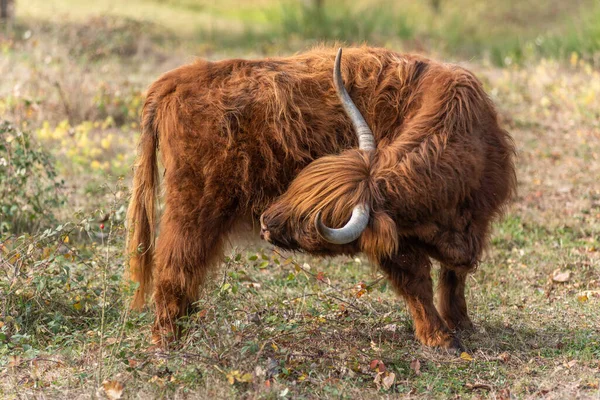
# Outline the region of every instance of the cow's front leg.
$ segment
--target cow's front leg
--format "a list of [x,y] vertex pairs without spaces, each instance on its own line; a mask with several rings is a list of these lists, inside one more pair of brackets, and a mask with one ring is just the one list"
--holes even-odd
[[382,268],[387,274],[397,292],[405,298],[414,322],[416,336],[420,342],[428,346],[459,350],[462,349],[460,342],[453,334],[439,314],[434,304],[433,285],[430,273],[431,263],[428,256],[416,248],[403,248],[394,258],[382,262]]
[[438,293],[438,310],[450,329],[459,331],[464,330],[471,330],[473,325],[468,315],[465,294],[465,284],[468,273],[472,268],[453,268],[442,265],[439,276]]

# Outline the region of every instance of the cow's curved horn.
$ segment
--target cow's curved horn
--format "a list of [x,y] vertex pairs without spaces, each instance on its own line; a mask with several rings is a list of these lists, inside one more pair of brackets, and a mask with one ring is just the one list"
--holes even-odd
[[375,140],[372,132],[362,115],[352,100],[345,88],[341,72],[341,67],[342,47],[338,51],[335,61],[333,77],[335,89],[346,113],[351,120],[359,141],[359,149],[367,151],[375,150]]
[[[342,48],[340,48],[335,59],[333,77],[335,89],[345,111],[351,121],[358,138],[359,145],[359,149],[366,151],[371,151],[375,150],[375,138],[364,118],[352,100],[345,88],[341,72],[341,66]],[[344,227],[335,229],[325,226],[321,220],[321,215],[320,211],[316,214],[315,226],[318,233],[322,238],[331,243],[336,244],[346,244],[358,239],[367,226],[369,221],[369,215],[370,211],[368,205],[364,204],[359,204],[354,207],[351,217]]]
[[324,225],[321,220],[320,210],[316,215],[315,224],[316,229],[320,236],[330,243],[337,244],[347,244],[359,238],[361,234],[367,226],[369,221],[369,206],[362,204],[354,207],[350,220],[346,224],[345,226],[337,229],[330,228]]

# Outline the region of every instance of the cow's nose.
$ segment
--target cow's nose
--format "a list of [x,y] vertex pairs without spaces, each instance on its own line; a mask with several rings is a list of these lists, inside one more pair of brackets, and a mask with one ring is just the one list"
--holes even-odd
[[264,221],[264,217],[262,214],[260,217],[260,222],[261,228],[260,233],[261,239],[268,241],[270,241],[270,233]]
[[270,232],[267,230],[261,230],[260,237],[261,235],[261,239],[266,241],[270,243],[271,242],[270,237]]

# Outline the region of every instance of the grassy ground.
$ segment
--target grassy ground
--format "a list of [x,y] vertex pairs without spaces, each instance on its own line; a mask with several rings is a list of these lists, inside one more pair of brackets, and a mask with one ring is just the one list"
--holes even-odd
[[[579,24],[574,31],[573,21],[597,13],[597,7],[583,0],[566,9],[562,1],[487,8],[464,0],[452,4],[443,1],[439,16],[429,5],[394,4],[390,16],[404,15],[401,23],[369,28],[388,17],[374,13],[357,25],[349,17],[367,9],[367,0],[340,12],[328,8],[324,18],[337,28],[323,32],[318,25],[296,24],[304,11],[262,0],[259,7],[242,2],[136,1],[125,5],[107,0],[86,4],[72,0],[49,2],[34,0],[21,7],[14,29],[0,35],[0,113],[13,127],[0,126],[0,232],[0,397],[87,398],[91,397],[246,398],[599,398],[600,362],[600,81],[593,44],[585,48],[576,32],[594,32],[594,25]],[[469,278],[468,301],[477,332],[462,337],[468,351],[460,357],[420,346],[414,339],[406,307],[367,260],[345,258],[329,260],[279,253],[261,243],[233,246],[184,325],[185,334],[180,347],[157,353],[147,351],[152,311],[130,312],[126,306],[133,289],[123,276],[124,218],[144,88],[162,72],[188,60],[193,53],[213,58],[286,53],[311,45],[315,36],[363,40],[352,33],[358,26],[370,41],[397,49],[414,48],[434,52],[439,57],[464,61],[484,81],[518,147],[519,192],[505,219],[496,225],[492,245],[479,269]],[[548,40],[563,32],[556,51],[540,45],[529,53],[529,40]],[[519,52],[526,55],[504,67],[493,67],[495,50],[501,61]],[[468,9],[463,25],[452,24],[461,9]],[[513,47],[509,30],[525,38]],[[350,22],[341,24],[336,15],[345,15]]]

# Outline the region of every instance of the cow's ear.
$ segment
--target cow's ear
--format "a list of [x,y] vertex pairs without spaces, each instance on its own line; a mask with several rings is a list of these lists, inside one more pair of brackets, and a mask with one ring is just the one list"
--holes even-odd
[[359,239],[359,244],[361,249],[372,261],[379,261],[386,257],[390,257],[396,253],[398,246],[398,236],[395,222],[389,215],[383,212],[374,212],[367,227]]

